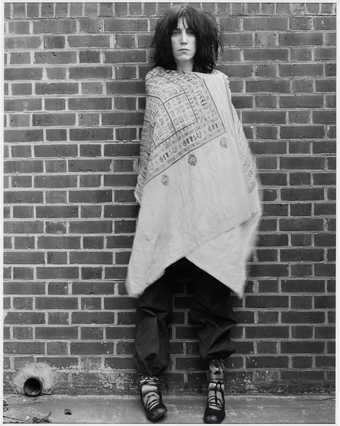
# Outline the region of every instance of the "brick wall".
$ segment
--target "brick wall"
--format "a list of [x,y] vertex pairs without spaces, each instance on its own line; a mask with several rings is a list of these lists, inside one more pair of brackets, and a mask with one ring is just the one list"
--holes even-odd
[[[124,282],[138,209],[133,194],[145,97],[143,79],[150,66],[150,38],[157,18],[169,4],[161,3],[30,3],[5,3],[5,163],[4,348],[5,387],[10,391],[12,375],[28,362],[43,361],[55,367],[57,374],[56,392],[128,392],[136,386],[132,358],[134,329],[134,299],[127,298]],[[238,351],[230,360],[227,376],[228,390],[238,392],[328,390],[334,382],[335,192],[335,3],[203,3],[203,7],[214,11],[223,30],[224,52],[218,66],[230,76],[234,103],[239,112],[256,159],[264,189],[264,213],[256,251],[249,263],[249,280],[244,300],[234,300],[239,324],[234,333]],[[204,378],[193,330],[188,324],[184,301],[188,296],[184,287],[174,297],[175,318],[172,326],[171,363],[167,378],[173,389],[198,390],[204,384]]]

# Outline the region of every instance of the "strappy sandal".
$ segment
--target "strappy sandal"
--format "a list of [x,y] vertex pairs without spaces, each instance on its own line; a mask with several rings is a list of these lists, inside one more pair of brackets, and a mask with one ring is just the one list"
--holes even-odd
[[141,400],[147,419],[152,422],[157,422],[164,418],[166,414],[167,410],[166,406],[163,404],[159,380],[157,377],[147,376],[143,376],[139,382],[140,396]]
[[225,407],[224,388],[224,384],[221,382],[210,382],[208,388],[208,393],[207,404],[204,415],[204,423],[220,423],[224,420],[225,416]]
[[222,359],[213,359],[209,361],[208,386],[208,394],[207,403],[204,415],[204,423],[221,423],[225,417],[225,408],[224,385],[224,365]]

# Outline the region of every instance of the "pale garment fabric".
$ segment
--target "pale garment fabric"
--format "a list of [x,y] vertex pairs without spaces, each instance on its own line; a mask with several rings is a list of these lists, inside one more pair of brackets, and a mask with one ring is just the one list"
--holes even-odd
[[138,296],[151,284],[163,275],[166,267],[183,257],[189,260],[230,288],[240,297],[244,294],[247,260],[254,245],[261,212],[259,189],[255,166],[242,126],[231,100],[228,76],[217,70],[210,74],[193,72],[185,74],[156,67],[146,75],[146,106],[142,136],[139,175],[135,195],[140,205],[135,236],[127,274],[126,287],[129,295]]

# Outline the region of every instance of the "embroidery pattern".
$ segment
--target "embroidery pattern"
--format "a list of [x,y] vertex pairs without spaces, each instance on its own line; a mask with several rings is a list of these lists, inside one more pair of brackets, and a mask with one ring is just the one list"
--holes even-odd
[[147,171],[145,178],[145,183],[156,177],[184,156],[215,138],[222,135],[225,131],[223,122],[211,95],[203,79],[194,74],[179,76],[164,73],[162,78],[153,79],[151,83],[151,92],[148,107],[145,114],[142,138],[147,138],[150,147]]

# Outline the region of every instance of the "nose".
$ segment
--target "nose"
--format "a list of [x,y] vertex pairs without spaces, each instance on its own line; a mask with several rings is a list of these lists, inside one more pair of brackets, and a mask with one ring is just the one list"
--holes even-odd
[[187,35],[185,30],[182,30],[181,35],[181,43],[187,43]]

